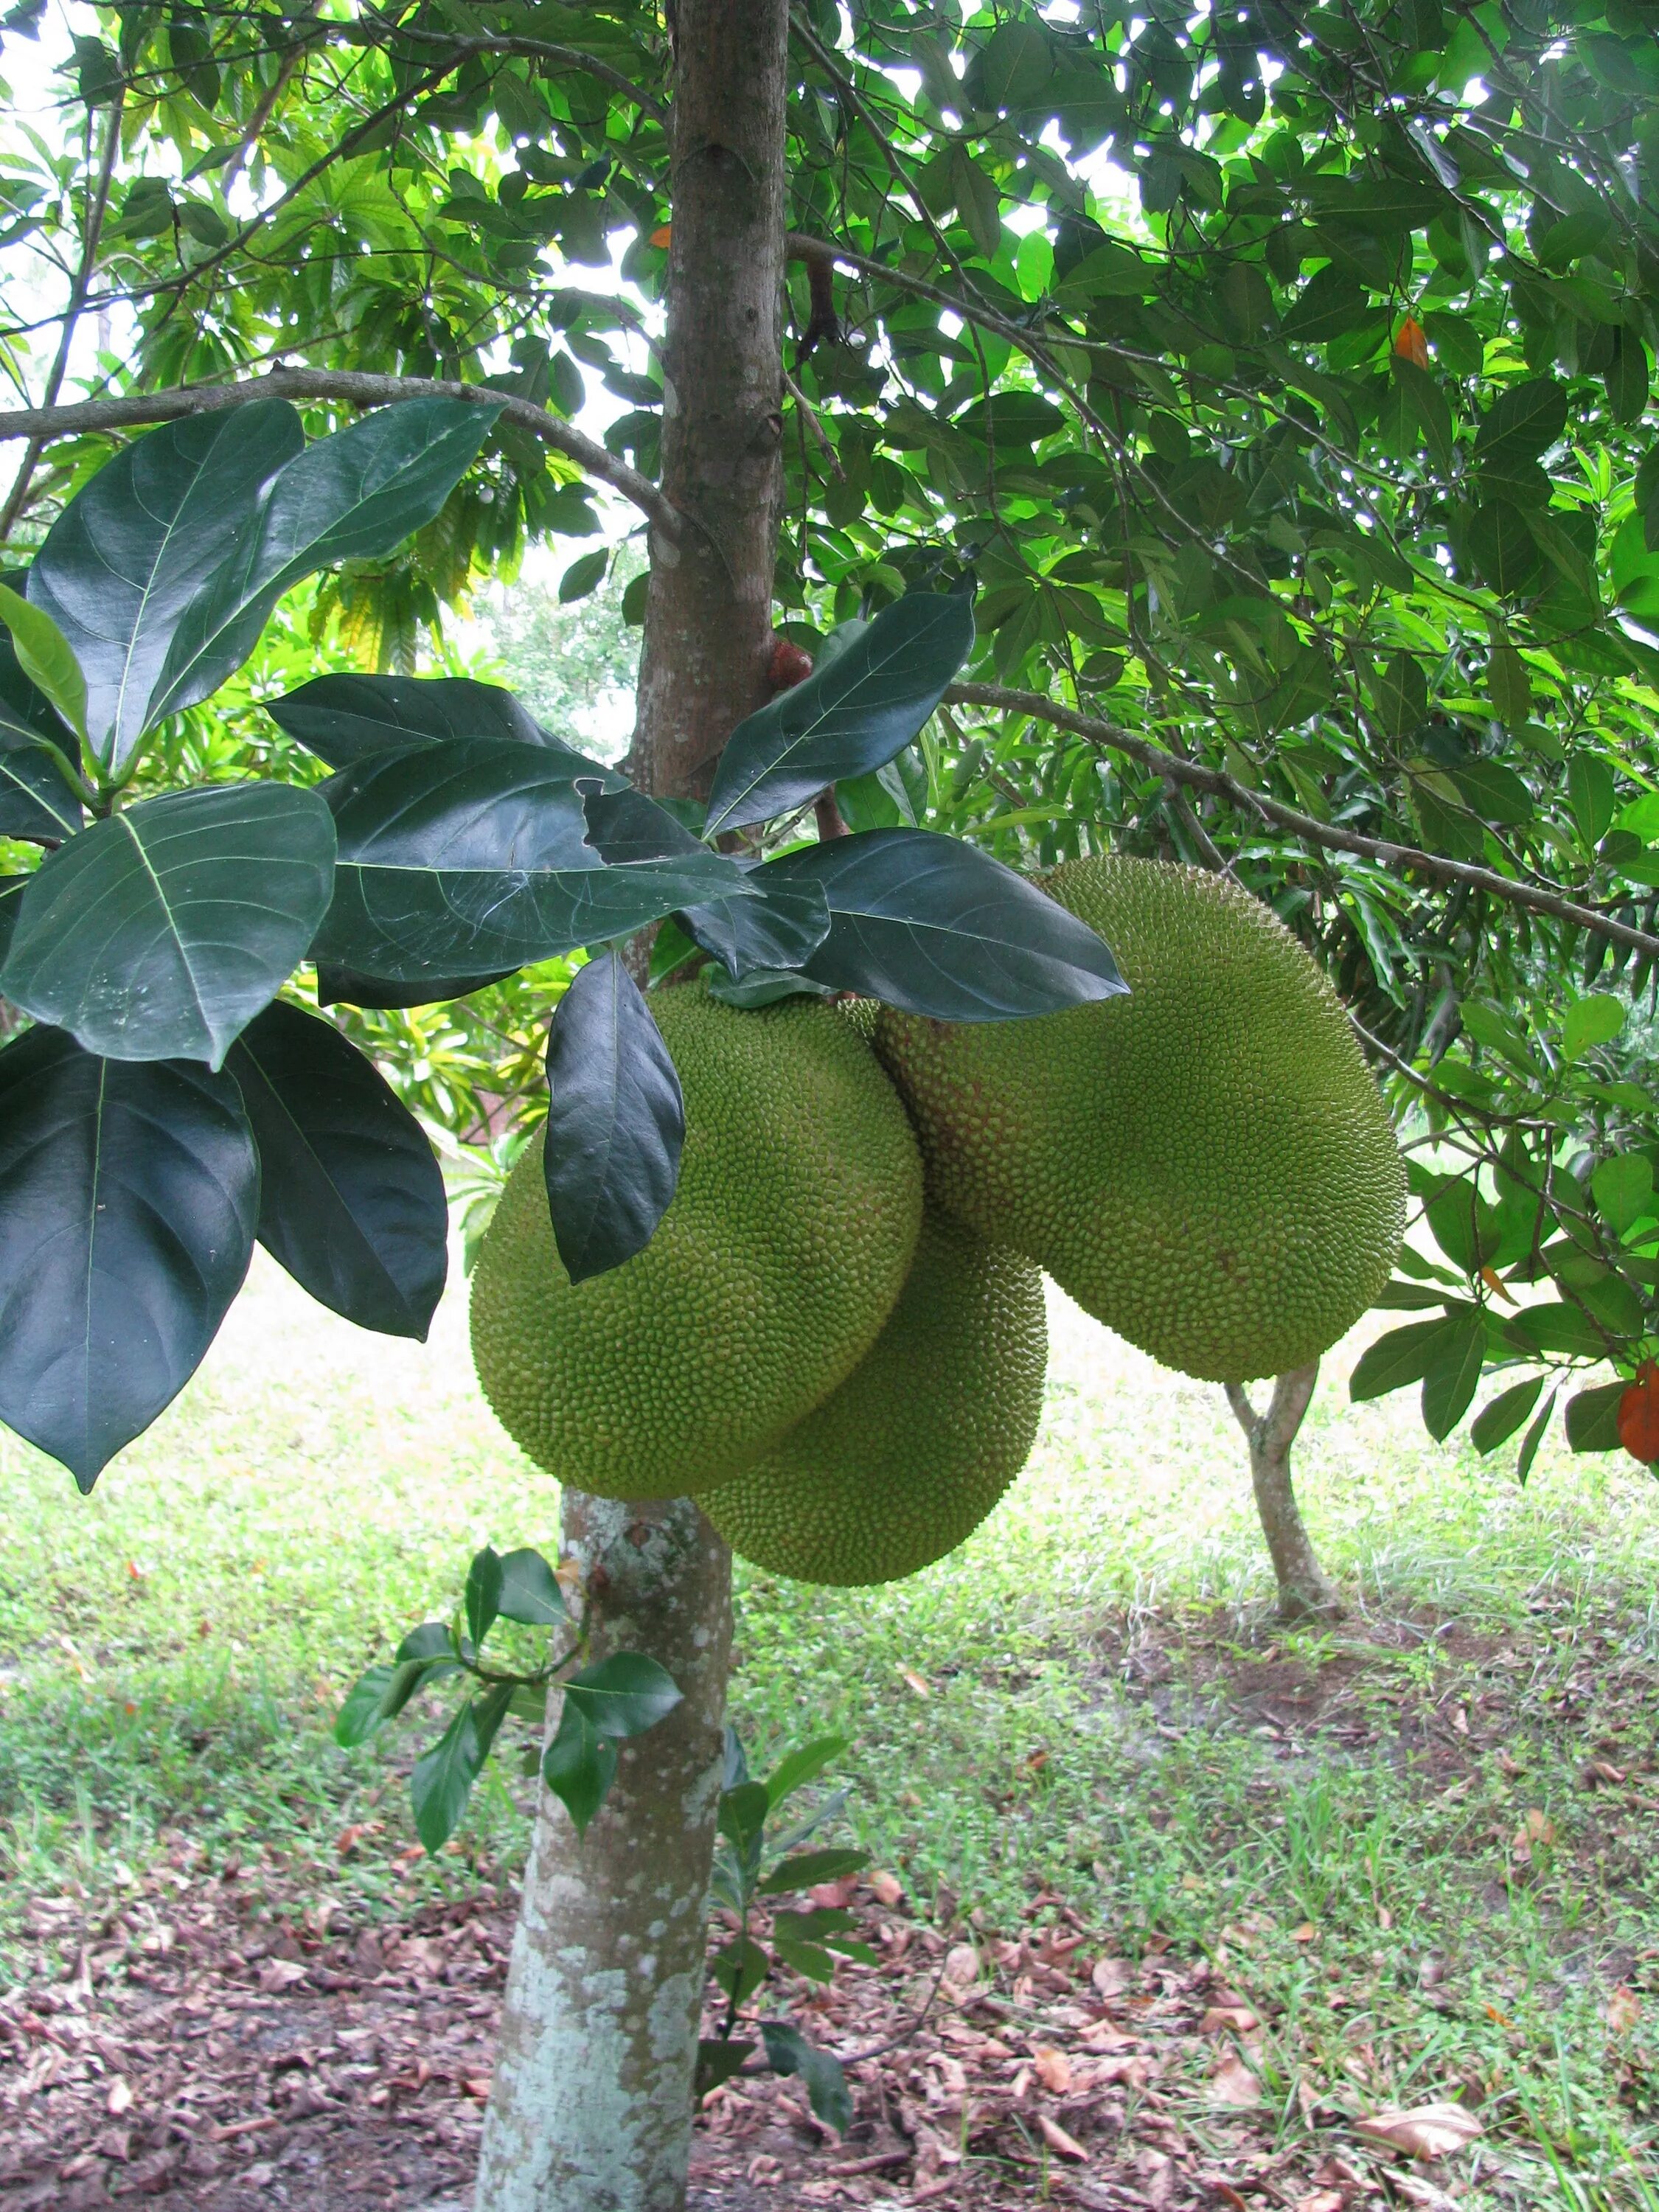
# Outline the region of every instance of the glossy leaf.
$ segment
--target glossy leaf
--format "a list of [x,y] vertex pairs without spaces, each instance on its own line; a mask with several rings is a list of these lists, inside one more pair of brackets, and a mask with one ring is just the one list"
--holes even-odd
[[338,674],[319,677],[276,700],[265,702],[265,709],[288,735],[338,769],[364,757],[422,740],[448,741],[467,738],[508,738],[544,750],[612,784],[623,780],[550,734],[509,690],[468,678],[419,678],[385,675]]
[[1565,1415],[1565,1433],[1570,1448],[1583,1453],[1619,1449],[1621,1442],[1619,1425],[1620,1404],[1630,1386],[1626,1379],[1621,1379],[1578,1392],[1566,1401]]
[[57,621],[87,677],[86,732],[98,757],[118,773],[161,711],[156,705],[167,656],[187,616],[208,594],[218,572],[256,526],[262,499],[272,477],[304,449],[304,434],[296,410],[283,400],[253,400],[246,405],[164,425],[136,440],[89,480],[54,524],[34,561],[28,582],[29,601]]
[[516,967],[585,945],[605,942],[712,892],[740,896],[745,878],[732,861],[703,850],[676,859],[608,867],[587,842],[582,793],[568,764],[544,750],[501,739],[470,739],[386,750],[358,762],[320,787],[334,815],[339,842],[334,900],[313,945],[318,963],[410,985]]
[[1450,1351],[1459,1327],[1458,1316],[1448,1316],[1435,1321],[1410,1324],[1387,1333],[1367,1348],[1355,1365],[1350,1382],[1351,1400],[1360,1403],[1423,1379],[1435,1364]]
[[498,1607],[501,1617],[523,1625],[549,1626],[562,1624],[568,1617],[565,1599],[552,1568],[540,1553],[525,1547],[502,1556]]
[[564,1686],[567,1705],[574,1704],[601,1736],[624,1740],[647,1732],[682,1701],[682,1692],[661,1665],[646,1656],[631,1652],[618,1652],[572,1676]]
[[860,1870],[869,1863],[869,1853],[858,1850],[832,1848],[799,1853],[778,1863],[768,1871],[758,1885],[759,1893],[770,1895],[785,1894],[820,1883],[836,1881]]
[[394,1676],[394,1667],[380,1663],[366,1670],[346,1695],[337,1715],[333,1731],[335,1742],[342,1748],[353,1749],[369,1739],[380,1724],[382,1700]]
[[492,1547],[485,1545],[472,1559],[465,1583],[463,1600],[469,1635],[475,1652],[480,1650],[500,1613],[503,1580],[503,1562]]
[[684,1102],[674,1066],[645,999],[615,953],[605,953],[580,969],[556,1008],[550,1031],[546,1061],[550,1094],[542,1161],[556,1242],[569,1279],[575,1284],[619,1266],[647,1247],[675,1193],[685,1127]]
[[271,783],[194,788],[143,801],[95,823],[46,858],[25,893],[0,981],[0,990],[38,1019],[69,1030],[89,1050],[126,1060],[194,1057],[218,1067],[240,1030],[272,996],[303,955],[330,897],[335,836],[326,807],[313,791]]
[[949,1020],[980,1023],[1052,1012],[1121,994],[1126,988],[1104,940],[1022,877],[965,844],[930,832],[900,829],[837,838],[788,854],[755,870],[751,881],[769,896],[773,885],[821,888],[829,905],[831,927],[821,947],[802,965],[805,975],[820,984],[882,1000],[909,1012]]
[[373,1010],[413,1008],[461,998],[501,981],[515,971],[509,969],[479,976],[457,977],[427,976],[415,981],[403,982],[359,975],[338,965],[319,961],[317,965],[317,999],[320,1006],[340,1005]]
[[423,1340],[446,1280],[448,1212],[443,1178],[427,1136],[369,1060],[327,1022],[278,1000],[258,1014],[233,1047],[226,1065],[236,1079],[259,1149],[262,1172],[258,1239],[313,1297],[362,1327]]
[[806,1784],[818,1778],[848,1747],[849,1740],[837,1734],[811,1740],[784,1754],[765,1781],[771,1806],[775,1810]]
[[567,1692],[559,1725],[544,1755],[541,1771],[547,1786],[561,1799],[580,1837],[584,1834],[600,1808],[614,1778],[618,1754],[616,1742],[599,1731],[580,1705],[572,1702]]
[[10,743],[0,732],[0,834],[33,842],[58,843],[74,836],[82,826],[85,812],[68,781],[53,748],[46,744]]
[[410,1779],[411,1799],[417,1835],[429,1854],[440,1850],[461,1820],[471,1793],[510,1701],[512,1686],[501,1683],[465,1700],[457,1711],[439,1741],[416,1761]]
[[704,833],[709,836],[764,820],[801,805],[840,778],[863,775],[891,759],[926,723],[973,644],[973,606],[965,596],[908,595],[886,609],[826,665],[739,724],[720,757]]
[[146,710],[151,723],[206,698],[247,659],[279,597],[322,567],[385,555],[434,518],[489,434],[500,405],[432,397],[383,408],[295,455],[271,478],[257,519],[179,622]]
[[1544,1382],[1540,1375],[1504,1390],[1485,1407],[1471,1425],[1470,1438],[1476,1450],[1485,1455],[1504,1443],[1525,1422],[1536,1403]]
[[152,1422],[193,1373],[244,1279],[252,1249],[258,1203],[258,1157],[234,1082],[190,1061],[128,1062],[95,1058],[59,1030],[38,1027],[0,1051],[0,1419],[68,1468],[85,1492],[110,1458]]
[[1442,1441],[1457,1425],[1473,1401],[1482,1371],[1486,1346],[1485,1325],[1479,1315],[1460,1318],[1449,1332],[1424,1377],[1421,1407],[1425,1427],[1435,1441]]

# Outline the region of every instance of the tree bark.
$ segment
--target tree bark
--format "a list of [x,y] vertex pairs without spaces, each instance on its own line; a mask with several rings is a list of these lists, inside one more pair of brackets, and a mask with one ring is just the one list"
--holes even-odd
[[1292,1482],[1290,1455],[1317,1382],[1318,1361],[1277,1377],[1267,1412],[1258,1415],[1246,1390],[1240,1385],[1225,1385],[1227,1400],[1248,1440],[1255,1499],[1277,1579],[1279,1616],[1287,1621],[1337,1618],[1344,1610],[1340,1593],[1319,1562],[1300,1514]]
[[[721,1733],[731,1639],[730,1554],[690,1498],[628,1505],[567,1492],[563,1535],[580,1562],[596,1656],[624,1646],[657,1657],[685,1692],[683,1705],[623,1756],[609,1800],[581,1840],[551,1793],[543,1792],[515,1938],[475,2202],[476,2212],[680,2212],[684,2203],[698,2022],[705,1976],[705,1910],[721,1773]],[[732,726],[767,697],[774,567],[781,490],[784,142],[787,0],[678,0],[665,373],[662,495],[674,521],[655,520],[631,774],[657,795],[698,796]]]

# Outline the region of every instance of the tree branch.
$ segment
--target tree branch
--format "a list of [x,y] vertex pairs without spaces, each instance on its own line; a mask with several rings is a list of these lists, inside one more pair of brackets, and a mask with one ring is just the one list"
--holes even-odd
[[383,48],[392,41],[416,40],[443,46],[448,58],[446,72],[472,58],[522,58],[587,74],[635,104],[644,114],[666,129],[669,111],[620,71],[592,54],[562,45],[532,38],[507,35],[471,38],[410,22],[386,23],[372,17],[362,22],[331,24],[329,28],[344,43]]
[[177,387],[153,393],[0,413],[0,441],[22,437],[43,442],[56,436],[125,428],[235,406],[256,398],[338,400],[352,405],[374,406],[420,397],[443,397],[502,406],[503,416],[628,499],[672,536],[679,519],[654,483],[592,439],[545,409],[481,385],[395,374],[307,368],[283,368],[235,384]]
[[1463,862],[1397,842],[1367,836],[1320,820],[1250,788],[1230,775],[1181,757],[1145,739],[1035,693],[970,682],[948,687],[945,701],[1024,714],[1125,755],[1170,782],[1213,793],[1309,844],[1366,858],[1393,868],[1414,870],[1443,883],[1464,884],[1510,904],[1556,918],[1659,959],[1659,937],[1571,900],[1476,864]]

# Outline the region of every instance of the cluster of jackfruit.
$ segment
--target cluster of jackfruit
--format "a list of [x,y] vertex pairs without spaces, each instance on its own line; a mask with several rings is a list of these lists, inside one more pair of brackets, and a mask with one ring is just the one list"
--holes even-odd
[[480,1380],[502,1422],[531,1457],[578,1487],[622,1498],[691,1492],[739,1555],[778,1572],[824,1583],[873,1583],[914,1572],[956,1547],[987,1516],[1026,1462],[1038,1428],[1046,1351],[1041,1273],[1045,1268],[1091,1313],[1173,1368],[1225,1382],[1277,1373],[1317,1356],[1371,1304],[1390,1272],[1404,1219],[1404,1176],[1387,1115],[1330,985],[1269,910],[1223,878],[1158,863],[1110,858],[1068,864],[1046,886],[1112,946],[1130,994],[1031,1021],[961,1025],[799,998],[738,1012],[695,986],[660,990],[651,1001],[685,1095],[686,1135],[678,1193],[647,1249],[611,1272],[573,1285],[556,1253],[538,1146],[528,1147],[505,1191],[474,1274],[472,1339]]

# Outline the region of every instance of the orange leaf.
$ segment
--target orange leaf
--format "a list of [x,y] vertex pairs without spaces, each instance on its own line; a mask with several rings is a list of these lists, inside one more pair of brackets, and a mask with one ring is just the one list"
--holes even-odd
[[1077,2163],[1087,2163],[1088,2153],[1066,2130],[1046,2114],[1037,2115],[1037,2126],[1046,2143],[1060,2157]]
[[665,249],[670,246],[672,236],[672,223],[661,226],[649,234],[648,243],[654,247]]
[[1421,325],[1413,317],[1407,316],[1401,324],[1395,335],[1393,349],[1396,355],[1409,360],[1418,367],[1426,370],[1429,366],[1429,355],[1426,337]]
[[1659,1366],[1650,1360],[1641,1363],[1635,1376],[1620,1397],[1616,1420],[1620,1443],[1631,1455],[1646,1466],[1659,1462]]

